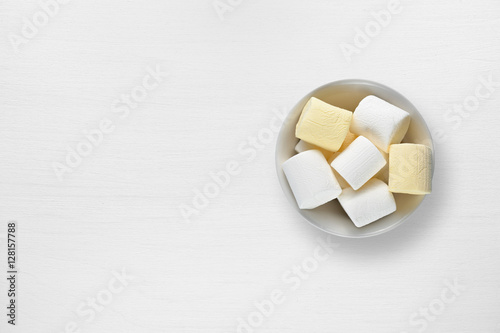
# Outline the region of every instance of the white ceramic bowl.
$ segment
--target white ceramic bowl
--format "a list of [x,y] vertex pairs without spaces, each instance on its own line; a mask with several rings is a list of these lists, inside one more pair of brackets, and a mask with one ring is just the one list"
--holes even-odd
[[411,215],[424,199],[422,195],[394,194],[397,206],[397,211],[362,228],[357,228],[345,213],[337,200],[328,203],[312,210],[303,210],[299,209],[281,166],[288,159],[297,153],[293,150],[298,141],[295,135],[295,127],[304,106],[309,99],[314,96],[328,103],[348,110],[353,111],[362,99],[369,95],[374,95],[391,103],[410,113],[411,117],[411,123],[403,142],[423,144],[429,146],[434,151],[431,135],[422,116],[412,104],[403,96],[394,90],[378,83],[365,80],[352,79],[333,82],[319,87],[301,99],[290,112],[283,124],[277,139],[275,162],[279,181],[285,195],[292,206],[299,213],[311,224],[328,233],[344,237],[359,238],[377,235],[388,231],[400,225]]

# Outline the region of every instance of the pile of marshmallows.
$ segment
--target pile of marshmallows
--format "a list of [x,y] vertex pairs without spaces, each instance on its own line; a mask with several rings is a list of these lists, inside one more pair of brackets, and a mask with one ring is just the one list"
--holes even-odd
[[296,137],[300,139],[295,149],[298,153],[283,163],[282,167],[300,209],[312,209],[337,198],[349,217],[357,227],[362,227],[396,211],[396,204],[393,193],[401,193],[421,195],[431,193],[432,150],[424,145],[409,143],[401,143],[408,129],[411,119],[409,113],[375,96],[366,96],[353,112],[334,106],[312,97],[305,106],[296,127]]

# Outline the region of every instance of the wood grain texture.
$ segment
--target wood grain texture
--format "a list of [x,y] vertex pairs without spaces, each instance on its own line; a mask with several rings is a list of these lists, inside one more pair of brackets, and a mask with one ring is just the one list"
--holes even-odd
[[[500,332],[500,250],[500,209],[496,199],[499,188],[500,87],[485,87],[488,76],[500,82],[500,4],[496,1],[401,1],[402,10],[348,63],[339,45],[353,42],[357,31],[375,19],[371,13],[387,9],[387,1],[243,1],[220,20],[211,1],[75,1],[59,6],[58,13],[16,52],[9,36],[22,34],[23,18],[30,19],[42,9],[37,1],[3,0],[0,4],[0,232],[4,236],[7,220],[19,221],[19,324],[13,328],[6,324],[2,309],[1,332],[65,332],[68,323],[75,322],[80,332],[237,332],[238,318],[245,320],[256,310],[255,303],[269,298],[273,290],[282,290],[285,299],[252,331],[265,333],[332,332],[418,332],[424,325],[409,322],[412,315],[438,301],[448,281],[456,280],[466,288],[425,327],[426,332]],[[308,92],[324,83],[347,78],[376,80],[399,91],[416,105],[437,138],[433,191],[408,223],[382,236],[362,240],[334,239],[340,245],[297,286],[289,280],[293,267],[308,262],[325,235],[302,221],[282,196],[274,170],[274,140],[244,152],[274,118],[277,110],[286,110]],[[85,138],[84,131],[95,129],[103,119],[110,119],[115,127],[72,173],[58,181],[52,163],[65,161],[66,154]],[[229,161],[237,161],[240,171],[188,224],[180,213],[180,205],[191,205],[196,191],[212,181],[210,173],[225,170]],[[159,65],[170,75],[123,119],[114,107],[116,100],[141,85],[149,69]],[[135,278],[89,321],[78,310],[90,298],[96,298],[122,268]],[[5,278],[0,282],[0,304],[7,304]],[[489,96],[473,102],[477,89]],[[452,107],[465,104],[462,112]]]

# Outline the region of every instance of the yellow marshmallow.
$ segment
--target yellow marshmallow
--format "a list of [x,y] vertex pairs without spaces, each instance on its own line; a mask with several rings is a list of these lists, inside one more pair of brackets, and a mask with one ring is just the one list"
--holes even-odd
[[394,144],[389,147],[389,189],[391,192],[413,194],[421,195],[431,193],[432,156],[432,152],[430,148],[424,145],[416,144]]
[[335,152],[339,150],[347,135],[352,117],[352,112],[334,106],[324,102],[314,97],[313,97],[306,103],[296,127],[296,137],[309,143],[320,147],[329,151]]
[[302,140],[299,140],[299,141],[295,147],[295,151],[298,153],[300,153],[309,150],[313,150],[315,149],[321,151],[327,160],[333,153],[322,148],[306,142]]

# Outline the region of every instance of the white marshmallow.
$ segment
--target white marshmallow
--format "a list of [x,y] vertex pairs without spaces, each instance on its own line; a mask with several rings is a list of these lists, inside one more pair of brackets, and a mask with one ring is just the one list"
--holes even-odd
[[356,134],[365,136],[384,152],[388,153],[390,145],[400,143],[404,137],[408,129],[410,122],[410,117],[409,113],[375,96],[371,95],[364,98],[355,109],[350,127],[350,131]]
[[308,150],[292,157],[283,163],[282,167],[300,209],[313,209],[338,197],[342,190],[333,173],[332,169],[323,155],[319,150]]
[[332,168],[334,175],[338,182],[341,188],[344,189],[350,187],[350,186],[345,179],[341,176],[340,175],[336,170]]
[[342,193],[338,198],[341,205],[356,227],[362,227],[375,221],[396,211],[396,204],[393,194],[389,190],[387,184],[380,180],[375,178],[373,178],[363,186],[363,187],[356,191],[351,188],[344,189]]
[[375,145],[374,145],[366,138],[362,136],[359,136],[342,152],[334,159],[331,165],[349,184],[355,191],[362,186],[383,168],[387,163],[384,157]]
[[341,188],[344,189],[350,187],[350,186],[346,181],[336,170],[331,167],[331,164],[336,157],[340,153],[334,153],[333,155],[328,158],[327,162],[329,163],[332,170],[336,179],[338,182]]
[[305,151],[314,149],[314,145],[308,143],[302,140],[299,140],[299,141],[295,147],[295,151],[298,153],[304,152]]
[[379,150],[386,161],[386,164],[374,177],[383,181],[387,184],[388,184],[389,178],[389,154],[384,152],[383,151],[379,149]]
[[321,151],[325,158],[328,158],[334,153],[327,150],[309,143],[303,140],[299,140],[299,141],[295,147],[295,151],[298,153],[305,152],[303,151],[311,150],[315,149]]

